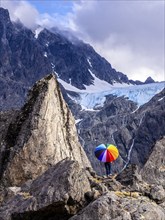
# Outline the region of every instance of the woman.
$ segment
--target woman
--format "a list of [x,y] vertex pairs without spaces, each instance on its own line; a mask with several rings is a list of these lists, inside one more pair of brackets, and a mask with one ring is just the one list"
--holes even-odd
[[104,166],[105,164],[106,173],[107,177],[112,175],[111,172],[111,162],[105,162]]

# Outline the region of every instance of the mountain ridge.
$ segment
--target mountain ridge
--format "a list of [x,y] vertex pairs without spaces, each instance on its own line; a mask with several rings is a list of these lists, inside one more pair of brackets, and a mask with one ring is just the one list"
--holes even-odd
[[20,23],[15,23],[10,21],[9,13],[6,9],[0,8],[1,19],[0,24],[2,28],[0,30],[0,43],[1,47],[0,60],[0,105],[0,110],[8,110],[12,108],[20,108],[23,104],[29,88],[38,80],[53,71],[60,79],[68,83],[70,83],[81,90],[87,86],[92,85],[95,77],[106,82],[110,85],[114,84],[114,82],[132,84],[141,84],[140,82],[136,82],[128,79],[126,75],[113,69],[110,63],[108,63],[105,59],[95,52],[93,48],[89,45],[77,40],[72,41],[56,30],[49,31],[45,29],[40,32],[37,37],[35,35],[31,30],[25,27]]

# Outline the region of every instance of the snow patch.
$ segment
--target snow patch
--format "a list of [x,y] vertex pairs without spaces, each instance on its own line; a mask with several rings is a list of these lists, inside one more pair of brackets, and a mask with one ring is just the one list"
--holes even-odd
[[139,108],[140,107],[137,108],[133,111],[130,113],[132,114],[136,112]]
[[75,122],[77,124],[83,120],[84,119],[76,119]]
[[59,78],[58,79],[57,78],[58,82],[62,84],[65,89],[71,91],[78,92],[78,93],[82,91],[82,90],[79,89],[75,87],[70,84],[69,84],[63,80]]
[[53,69],[54,74],[56,75],[57,79],[59,78],[59,74],[55,71]]
[[65,82],[64,80],[58,79],[61,84],[63,85],[66,90],[78,92],[83,93],[95,93],[109,91],[115,88],[129,87],[133,85],[129,85],[125,83],[122,84],[118,83],[114,83],[114,85],[112,85],[107,82],[96,77],[90,69],[88,69],[88,70],[94,79],[94,83],[93,85],[89,85],[89,86],[84,85],[85,87],[85,89],[83,90],[81,90],[73,86],[69,83]]
[[35,31],[35,37],[37,40],[39,33],[45,28],[40,27],[38,27]]
[[55,66],[52,62],[51,65],[53,70],[55,67]]
[[58,78],[59,78],[59,74],[54,70],[55,66],[52,62],[51,65],[53,72],[56,76]]
[[93,67],[90,61],[90,58],[88,58],[87,61],[89,64],[92,69]]
[[47,52],[44,52],[44,56],[47,57]]
[[70,95],[67,93],[67,96],[72,100],[76,102],[77,102],[74,97]]
[[160,101],[164,99],[165,97],[165,96],[161,98],[157,101]]

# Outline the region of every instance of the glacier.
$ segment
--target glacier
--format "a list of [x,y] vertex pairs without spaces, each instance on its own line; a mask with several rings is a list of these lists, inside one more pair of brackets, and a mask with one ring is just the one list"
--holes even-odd
[[106,95],[113,94],[111,95],[115,95],[118,97],[123,96],[136,103],[137,103],[138,106],[140,106],[148,102],[154,95],[158,93],[164,88],[165,88],[165,82],[159,82],[161,83],[156,83],[140,85],[133,85],[126,87],[119,87],[115,88],[112,87],[110,90],[101,92],[89,93],[87,92],[79,93],[80,97],[77,101],[77,103],[81,105],[83,109],[92,109],[97,106],[103,106],[104,102],[106,99]]
[[106,96],[111,94],[116,96],[119,97],[123,96],[136,103],[137,103],[138,107],[146,103],[155,95],[165,88],[165,82],[160,82],[148,84],[138,85],[127,84],[121,83],[115,83],[112,85],[107,82],[104,82],[106,81],[98,79],[91,71],[91,73],[94,78],[94,82],[93,84],[89,86],[85,86],[86,88],[85,90],[81,90],[71,85],[71,83],[67,83],[64,81],[58,78],[57,79],[64,87],[66,90],[73,91],[79,94],[79,97],[76,97],[69,95],[72,100],[81,105],[82,109],[92,111],[94,110],[94,108],[103,106],[104,103],[106,99]]

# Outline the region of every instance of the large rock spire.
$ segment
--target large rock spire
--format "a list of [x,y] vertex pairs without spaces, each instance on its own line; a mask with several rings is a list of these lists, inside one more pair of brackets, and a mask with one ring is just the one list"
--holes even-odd
[[1,148],[1,150],[7,150],[8,156],[3,164],[1,170],[2,180],[11,185],[19,185],[30,179],[34,179],[46,171],[49,167],[66,158],[78,161],[81,167],[91,166],[84,151],[78,141],[74,119],[68,107],[63,98],[56,80],[54,76],[51,74],[36,83],[30,92],[28,98],[28,100],[15,120],[15,121],[10,124],[4,143],[5,148]]

